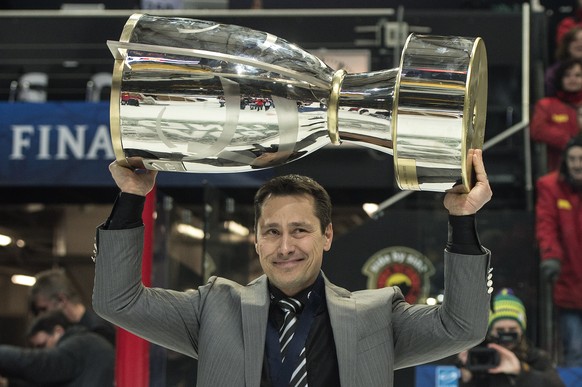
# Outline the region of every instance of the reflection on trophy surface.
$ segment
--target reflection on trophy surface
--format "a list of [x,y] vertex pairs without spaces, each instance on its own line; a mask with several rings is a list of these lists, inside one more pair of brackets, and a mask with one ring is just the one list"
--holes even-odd
[[[469,153],[483,144],[487,94],[487,64],[484,42],[479,38],[421,35],[410,35],[404,47],[399,68],[350,75],[343,70],[333,70],[318,58],[297,46],[271,34],[243,27],[193,19],[157,17],[135,13],[126,23],[119,42],[107,42],[115,58],[111,99],[111,133],[117,160],[130,166],[167,171],[210,173],[242,172],[276,166],[296,160],[328,144],[354,143],[393,155],[396,179],[401,189],[443,192],[455,187],[468,191],[471,185],[471,167]],[[341,172],[341,160],[336,167]]]

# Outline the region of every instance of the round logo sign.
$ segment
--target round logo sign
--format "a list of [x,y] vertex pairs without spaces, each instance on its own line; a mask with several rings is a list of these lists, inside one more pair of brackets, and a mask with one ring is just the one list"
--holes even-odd
[[434,267],[429,259],[418,251],[411,248],[400,246],[395,246],[383,249],[375,253],[367,260],[362,269],[362,273],[368,277],[368,288],[373,289],[391,286],[398,286],[404,294],[406,301],[412,304],[425,300],[429,293],[430,289],[429,279],[434,272]]

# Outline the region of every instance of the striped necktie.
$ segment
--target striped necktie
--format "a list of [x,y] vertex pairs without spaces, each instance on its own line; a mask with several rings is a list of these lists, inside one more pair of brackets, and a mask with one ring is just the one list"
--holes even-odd
[[[282,360],[284,360],[290,343],[293,337],[297,323],[297,319],[296,314],[300,312],[302,308],[302,304],[297,300],[293,298],[285,298],[278,301],[278,305],[284,311],[284,321],[279,331]],[[307,381],[306,359],[305,348],[302,348],[299,358],[299,361],[291,376],[290,387],[303,387],[308,386]]]

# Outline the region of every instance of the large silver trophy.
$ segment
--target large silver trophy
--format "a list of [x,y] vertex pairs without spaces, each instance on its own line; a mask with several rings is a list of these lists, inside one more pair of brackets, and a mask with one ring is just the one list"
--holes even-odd
[[[401,189],[443,192],[454,188],[467,191],[471,188],[471,152],[483,145],[487,98],[487,64],[484,44],[481,38],[420,35],[410,35],[403,49],[399,68],[350,75],[343,70],[334,71],[318,58],[297,46],[274,35],[238,26],[193,19],[158,17],[135,13],[127,21],[119,41],[107,41],[115,59],[111,100],[111,134],[117,161],[129,166],[166,171],[209,173],[244,172],[281,165],[311,153],[328,144],[354,143],[393,155],[397,183]],[[359,161],[338,159],[336,172],[341,173],[342,163]]]

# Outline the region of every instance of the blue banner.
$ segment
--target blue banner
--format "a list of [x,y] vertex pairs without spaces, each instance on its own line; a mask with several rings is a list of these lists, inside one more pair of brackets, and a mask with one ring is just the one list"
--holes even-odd
[[[76,102],[55,102],[53,103],[0,103],[0,186],[109,186],[114,184],[107,167],[115,158],[111,143],[109,123],[109,102],[92,103]],[[205,182],[224,187],[257,187],[274,172],[264,171],[255,172],[232,174],[202,174],[162,172],[158,175],[158,187],[182,186],[186,187],[201,186]]]

